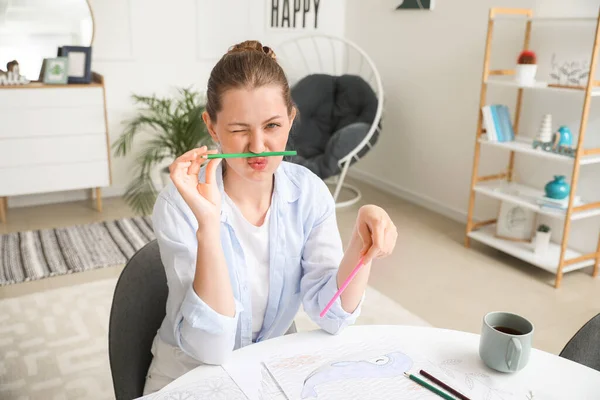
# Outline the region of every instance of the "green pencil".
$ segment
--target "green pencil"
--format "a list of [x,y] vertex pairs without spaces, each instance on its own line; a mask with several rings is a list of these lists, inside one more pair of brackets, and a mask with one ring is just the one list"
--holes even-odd
[[208,154],[206,157],[209,159],[224,158],[247,158],[258,157],[281,156],[290,156],[297,155],[297,151],[282,151],[280,152],[274,152],[252,153],[235,153],[213,154]]
[[406,376],[420,385],[426,388],[435,393],[441,397],[447,400],[457,400],[452,396],[451,396],[445,392],[430,384],[425,381],[414,375],[405,373],[405,377]]

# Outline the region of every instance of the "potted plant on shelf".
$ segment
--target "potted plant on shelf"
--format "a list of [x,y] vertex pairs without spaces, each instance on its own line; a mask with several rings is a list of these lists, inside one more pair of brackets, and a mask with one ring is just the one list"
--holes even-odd
[[534,252],[539,255],[544,255],[548,250],[550,241],[551,233],[550,227],[544,224],[540,224],[537,229],[534,241]]
[[[205,109],[204,98],[200,93],[188,88],[179,88],[177,97],[173,98],[168,97],[160,98],[155,95],[149,96],[132,95],[135,104],[140,105],[138,114],[125,122],[125,131],[112,146],[116,157],[127,156],[132,150],[134,138],[141,132],[147,132],[151,134],[144,142],[137,156],[133,179],[129,184],[124,195],[125,202],[137,213],[143,215],[151,213],[158,191],[152,178],[152,174],[157,166],[165,161],[169,161],[192,149],[205,145],[211,146],[213,142],[202,119],[202,114]],[[160,174],[164,185],[169,182],[168,166],[161,169]]]
[[520,53],[517,62],[516,73],[515,77],[517,82],[520,86],[533,86],[535,82],[535,78],[537,70],[537,63],[536,65],[537,58],[535,52],[529,50],[525,50]]

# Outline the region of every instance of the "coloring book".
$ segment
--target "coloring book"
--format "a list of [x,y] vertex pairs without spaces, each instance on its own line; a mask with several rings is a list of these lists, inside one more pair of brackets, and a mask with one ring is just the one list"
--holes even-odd
[[[260,344],[241,349],[245,356],[223,366],[249,400],[298,400],[363,399],[439,400],[440,397],[407,378],[403,373],[407,372],[418,376],[421,368],[474,400],[523,400],[554,399],[546,396],[534,396],[528,388],[512,385],[500,384],[496,377],[496,373],[482,368],[482,363],[475,351],[441,343],[428,345],[424,342],[415,345],[416,340],[413,336],[410,341],[394,331],[376,330],[367,340],[359,327],[345,331],[338,335],[330,335],[324,332],[298,333],[300,345],[285,345],[290,342],[284,338],[272,339],[270,352],[265,352]],[[275,352],[271,351],[276,342],[282,342]]]

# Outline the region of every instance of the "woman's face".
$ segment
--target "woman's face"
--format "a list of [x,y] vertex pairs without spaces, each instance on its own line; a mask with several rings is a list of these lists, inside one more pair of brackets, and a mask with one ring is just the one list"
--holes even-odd
[[[215,141],[219,143],[223,153],[240,153],[244,152],[257,153],[276,151],[284,151],[288,140],[289,133],[295,114],[289,115],[282,95],[281,88],[277,86],[266,86],[253,89],[232,89],[225,92],[222,96],[222,109],[217,115],[217,122],[212,121],[206,112],[203,116],[211,135]],[[242,178],[253,181],[269,180],[283,159],[279,157],[262,157],[225,159],[228,168],[233,170]]]

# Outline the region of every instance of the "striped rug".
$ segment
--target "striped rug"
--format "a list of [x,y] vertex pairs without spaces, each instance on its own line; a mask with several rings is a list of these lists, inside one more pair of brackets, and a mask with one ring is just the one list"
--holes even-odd
[[152,230],[151,219],[147,217],[136,217],[62,228],[18,232],[0,235],[0,286],[45,278],[53,276],[124,264],[136,251],[155,238]]

